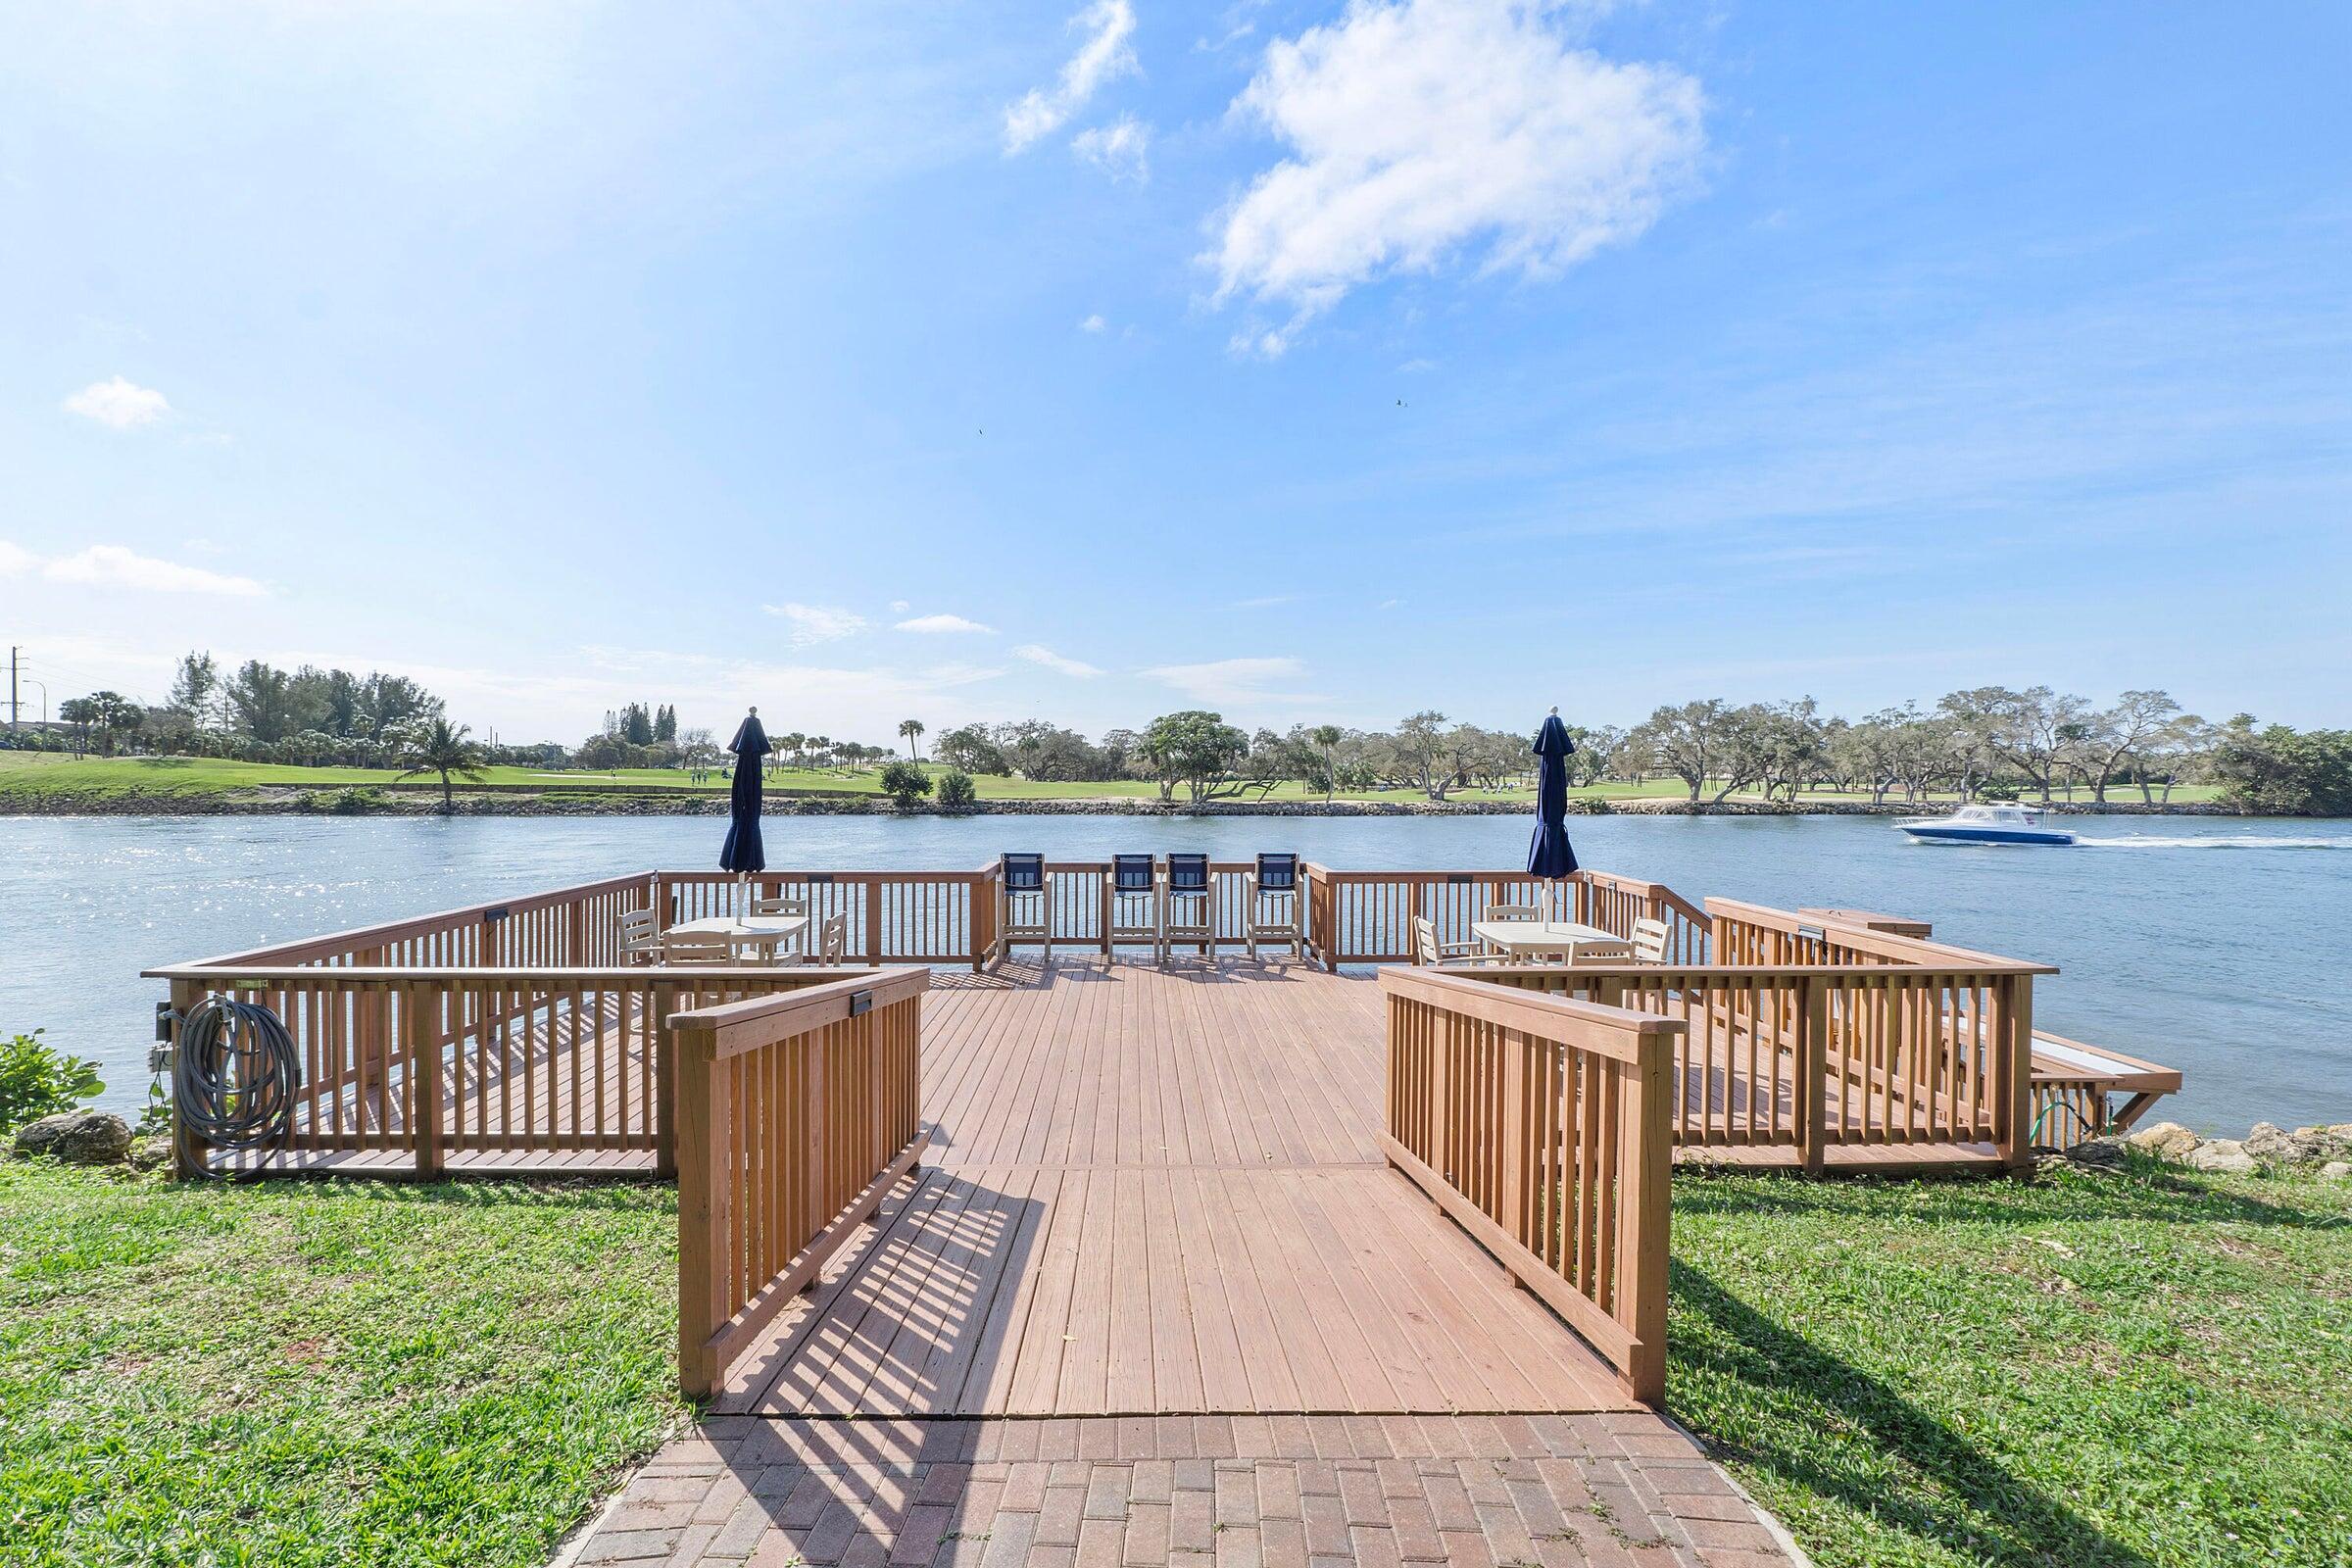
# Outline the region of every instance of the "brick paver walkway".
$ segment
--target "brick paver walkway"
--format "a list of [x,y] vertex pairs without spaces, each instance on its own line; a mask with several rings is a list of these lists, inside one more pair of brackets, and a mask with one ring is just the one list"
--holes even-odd
[[780,1568],[796,1565],[1192,1564],[1199,1568],[1415,1562],[1628,1565],[1632,1568],[1773,1568],[1792,1560],[1744,1495],[1674,1426],[1651,1414],[1551,1416],[1191,1416],[958,1420],[795,1420],[721,1416],[660,1451],[571,1555],[582,1566],[621,1563]]

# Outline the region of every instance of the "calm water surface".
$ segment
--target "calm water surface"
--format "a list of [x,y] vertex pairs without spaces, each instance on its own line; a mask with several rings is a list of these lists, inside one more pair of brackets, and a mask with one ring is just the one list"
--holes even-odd
[[[2111,817],[2086,821],[2077,850],[1915,847],[1883,818],[1623,817],[1571,820],[1579,857],[1595,867],[1663,881],[1693,900],[1715,894],[1774,905],[1861,906],[1933,919],[1939,937],[1971,947],[2057,963],[2065,972],[2037,987],[2036,1018],[2044,1027],[2184,1067],[2189,1085],[2169,1110],[2200,1129],[2241,1130],[2254,1120],[2352,1122],[2352,823]],[[142,968],[640,869],[712,864],[724,822],[710,817],[372,819],[155,817],[101,819],[0,819],[0,1035],[44,1026],[50,1042],[102,1063],[111,1104],[129,1105],[145,1094],[144,1055],[161,986],[137,978]],[[1229,858],[1285,847],[1340,868],[1479,868],[1523,865],[1528,824],[1518,817],[1156,820],[1042,815],[1038,817],[792,818],[770,821],[768,847],[777,863],[815,868],[970,867],[1010,847],[1083,858],[1122,850],[1200,850]]]

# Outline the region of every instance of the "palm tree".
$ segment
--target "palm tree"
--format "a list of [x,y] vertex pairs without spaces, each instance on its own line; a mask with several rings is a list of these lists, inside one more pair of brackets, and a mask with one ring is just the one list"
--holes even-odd
[[404,778],[437,772],[444,794],[444,814],[453,811],[452,775],[479,782],[483,776],[479,763],[479,750],[470,739],[469,726],[452,726],[445,717],[435,717],[430,723],[413,728],[401,742],[400,760],[409,765],[397,776]]
[[901,720],[897,731],[908,744],[910,761],[919,761],[916,743],[920,736],[925,733],[925,727],[921,721],[911,718]]
[[1310,734],[1310,739],[1322,755],[1326,793],[1326,805],[1330,804],[1336,784],[1334,754],[1336,748],[1344,738],[1344,733],[1339,727],[1326,724],[1315,728]]

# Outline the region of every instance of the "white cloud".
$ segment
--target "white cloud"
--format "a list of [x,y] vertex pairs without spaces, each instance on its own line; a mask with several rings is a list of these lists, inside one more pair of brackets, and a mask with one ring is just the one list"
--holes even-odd
[[1031,90],[1004,112],[1004,138],[1006,156],[1019,153],[1042,137],[1054,132],[1082,108],[1104,83],[1138,69],[1130,41],[1137,25],[1130,0],[1097,0],[1070,20],[1069,27],[1085,34],[1077,52],[1065,63],[1053,88]]
[[0,575],[33,572],[51,582],[150,592],[244,597],[265,597],[266,589],[255,579],[202,569],[141,555],[122,546],[94,545],[74,554],[44,560],[13,544],[0,541]]
[[1298,602],[1301,596],[1296,593],[1284,593],[1245,598],[1234,602],[1230,608],[1237,610],[1252,610],[1273,608]]
[[1073,155],[1104,172],[1113,181],[1143,183],[1149,179],[1150,128],[1130,115],[1122,117],[1109,125],[1088,128],[1071,139]]
[[1090,663],[1060,655],[1040,644],[1024,644],[1011,649],[1013,656],[1072,677],[1091,678],[1102,675],[1103,670]]
[[151,423],[171,413],[171,407],[161,391],[139,386],[119,375],[107,381],[95,382],[64,400],[63,409],[119,430]]
[[788,602],[760,607],[766,613],[785,619],[791,626],[789,639],[792,646],[801,647],[847,638],[867,629],[868,622],[861,616],[846,609]]
[[911,608],[910,603],[904,600],[894,600],[890,602],[889,609],[892,613],[904,614]]
[[128,588],[137,592],[208,592],[239,600],[257,600],[270,592],[253,578],[178,564],[118,546],[95,546],[45,560],[23,547],[0,541],[0,577],[38,572],[48,583],[72,583],[77,588]]
[[1696,80],[1667,66],[1611,63],[1571,44],[1542,0],[1352,0],[1340,20],[1268,44],[1257,74],[1234,103],[1234,112],[1261,122],[1292,150],[1222,214],[1214,254],[1219,302],[1241,295],[1289,310],[1289,321],[1237,334],[1236,349],[1278,355],[1300,326],[1358,285],[1396,271],[1434,271],[1461,252],[1482,247],[1481,270],[1551,276],[1606,244],[1639,236],[1690,179],[1703,143],[1701,91]]
[[994,628],[959,615],[949,613],[934,613],[902,620],[895,627],[901,631],[921,634],[991,634]]
[[1088,315],[1079,324],[1079,330],[1092,334],[1100,334],[1105,331],[1107,324],[1105,319],[1100,313]]
[[1142,673],[1202,703],[1243,706],[1321,701],[1312,694],[1276,690],[1277,683],[1293,680],[1306,673],[1302,662],[1291,657],[1233,658],[1209,662],[1162,665],[1145,669]]

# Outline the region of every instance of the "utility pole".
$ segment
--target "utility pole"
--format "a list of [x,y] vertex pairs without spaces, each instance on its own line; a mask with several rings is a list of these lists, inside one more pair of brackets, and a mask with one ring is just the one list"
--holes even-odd
[[13,732],[19,729],[20,713],[18,696],[18,664],[21,649],[12,644],[10,660],[10,727]]

